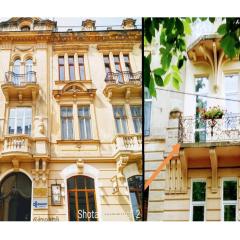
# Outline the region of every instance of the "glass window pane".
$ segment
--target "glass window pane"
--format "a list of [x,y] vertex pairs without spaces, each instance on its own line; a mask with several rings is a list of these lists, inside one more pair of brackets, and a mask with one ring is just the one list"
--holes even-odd
[[224,221],[236,221],[236,205],[225,205],[224,208]]
[[193,206],[193,221],[204,221],[204,206]]
[[85,69],[83,65],[80,65],[79,68],[80,73],[79,71],[80,74],[80,80],[85,80]]
[[131,201],[132,205],[133,213],[135,221],[139,221],[140,220],[139,215],[140,217],[140,211],[137,199],[137,196],[135,192],[130,192]]
[[68,189],[74,189],[75,187],[75,181],[74,177],[72,177],[67,180],[67,185]]
[[193,186],[192,201],[205,201],[206,184],[206,182],[193,182]]
[[75,192],[69,192],[69,200],[68,198],[69,203],[69,207],[70,217],[69,215],[70,221],[74,221],[78,220],[76,218],[76,205],[75,196]]
[[88,192],[88,196],[89,208],[89,212],[91,212],[91,216],[90,221],[97,221],[96,207],[95,200],[94,192]]
[[74,73],[75,69],[74,71],[74,66],[70,65],[72,66],[69,66],[69,79],[71,80],[75,80],[75,71]]
[[58,58],[59,62],[59,64],[63,64],[64,66],[64,57],[62,56]]
[[77,179],[77,188],[80,189],[85,189],[85,187],[84,178],[86,177],[82,176],[78,176],[76,177]]
[[86,221],[88,220],[87,216],[88,214],[86,200],[86,193],[84,192],[78,192],[78,210],[79,212],[78,217],[79,219],[77,220],[82,221]]
[[64,71],[64,66],[60,66],[59,69],[59,80],[65,80]]
[[224,181],[223,186],[224,187],[223,194],[223,200],[237,200],[237,181]]
[[87,178],[86,176],[86,188],[89,189],[94,189],[95,188],[94,183],[94,179],[90,178]]

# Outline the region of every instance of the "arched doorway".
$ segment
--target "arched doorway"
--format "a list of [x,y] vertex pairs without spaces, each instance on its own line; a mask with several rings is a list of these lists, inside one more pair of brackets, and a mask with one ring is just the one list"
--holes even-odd
[[67,179],[68,200],[69,218],[70,221],[97,221],[98,219],[98,214],[96,204],[95,186],[94,179],[87,176],[79,175]]
[[31,204],[32,186],[32,182],[26,174],[19,172],[15,172],[8,175],[1,181],[0,186],[0,221],[31,221]]

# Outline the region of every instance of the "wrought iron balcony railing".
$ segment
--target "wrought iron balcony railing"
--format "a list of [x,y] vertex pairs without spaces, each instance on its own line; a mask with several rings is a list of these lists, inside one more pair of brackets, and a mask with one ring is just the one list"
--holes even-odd
[[36,83],[36,72],[32,71],[29,71],[25,74],[17,74],[11,71],[5,73],[5,78],[7,83],[11,83],[18,86],[24,85],[30,83]]
[[240,141],[240,114],[229,114],[224,116],[220,119],[208,119],[206,120],[201,118],[191,117],[181,117],[181,115],[179,119],[178,140],[179,143],[189,143],[212,142],[235,142]]
[[125,72],[120,72],[114,73],[116,72],[111,72],[107,73],[105,80],[106,83],[109,84],[118,84],[120,85],[128,83],[139,84],[141,84],[142,80],[142,73],[141,71],[134,73],[127,71],[123,71]]

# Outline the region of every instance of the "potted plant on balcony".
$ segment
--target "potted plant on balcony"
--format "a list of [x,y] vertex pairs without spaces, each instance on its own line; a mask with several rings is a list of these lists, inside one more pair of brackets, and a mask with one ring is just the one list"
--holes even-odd
[[217,119],[222,119],[223,115],[224,117],[225,112],[224,110],[219,107],[221,106],[212,106],[214,107],[210,107],[208,110],[204,109],[201,111],[200,115],[202,119],[208,121],[206,120],[210,120],[208,122],[211,128],[211,136],[213,136],[213,129],[217,123]]

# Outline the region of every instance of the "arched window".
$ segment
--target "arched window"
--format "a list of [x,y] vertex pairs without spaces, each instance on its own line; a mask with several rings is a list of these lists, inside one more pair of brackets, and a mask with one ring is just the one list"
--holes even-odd
[[2,181],[0,185],[0,221],[30,221],[31,217],[31,201],[32,185],[31,181],[28,176],[23,173],[19,172],[15,172],[6,176]]
[[21,27],[21,31],[30,31],[30,26],[24,25],[26,26],[23,26]]
[[32,69],[33,71],[33,63],[32,59],[27,59],[25,63],[25,67],[26,81],[28,82],[32,82],[33,78],[33,74]]
[[20,70],[21,62],[19,58],[15,60],[13,66],[13,78],[12,80],[14,84],[18,84],[19,86],[20,82],[20,77],[19,73],[20,75]]
[[70,178],[67,180],[68,196],[69,218],[70,221],[97,221],[98,215],[97,213],[96,202],[95,188],[94,179],[91,178],[86,176],[78,175],[80,176],[74,176]]
[[141,175],[138,175],[128,178],[128,184],[130,193],[131,201],[133,212],[134,217],[135,221],[141,221],[142,219],[142,192],[143,182],[142,177]]

